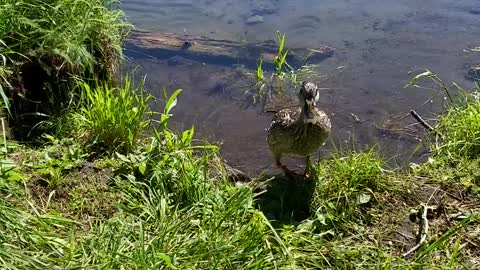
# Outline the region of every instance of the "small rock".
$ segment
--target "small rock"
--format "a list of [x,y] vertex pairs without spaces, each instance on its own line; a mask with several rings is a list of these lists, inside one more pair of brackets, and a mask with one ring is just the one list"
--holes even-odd
[[192,65],[196,63],[198,63],[194,61],[186,58],[185,58],[181,56],[176,55],[176,56],[171,57],[167,59],[167,65],[171,66],[184,65]]
[[250,0],[251,11],[253,15],[260,15],[273,14],[277,12],[277,6],[279,6],[274,4],[270,1],[266,1],[252,0],[251,2]]
[[344,46],[348,48],[352,48],[354,46],[354,42],[347,40],[343,40],[344,44]]
[[480,8],[476,8],[469,10],[469,13],[475,15],[480,15]]
[[465,75],[466,79],[473,81],[480,81],[480,66],[476,67],[470,67],[467,74]]
[[263,16],[257,15],[251,17],[246,20],[246,24],[251,25],[262,23],[264,22],[264,20]]

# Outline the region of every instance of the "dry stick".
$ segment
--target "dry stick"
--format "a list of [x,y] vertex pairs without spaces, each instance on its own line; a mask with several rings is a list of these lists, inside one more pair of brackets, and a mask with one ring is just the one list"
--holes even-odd
[[421,116],[417,114],[415,110],[410,110],[410,114],[424,127],[428,130],[430,131],[434,131],[434,128],[427,123]]
[[429,227],[427,215],[430,208],[428,205],[430,201],[439,189],[441,187],[437,187],[434,191],[430,196],[426,203],[424,204],[422,216],[422,220],[420,220],[420,224],[419,231],[421,232],[421,236],[420,240],[417,245],[416,245],[411,249],[402,255],[402,257],[406,257],[407,256],[421,247],[421,246],[426,240],[428,233],[428,229]]
[[410,110],[410,114],[424,127],[428,130],[434,133],[439,136],[439,137],[443,139],[444,137],[443,135],[430,125],[419,115],[417,114],[415,110]]
[[[408,251],[406,253],[402,254],[402,257],[406,257],[407,256],[421,247],[421,246],[425,241],[427,237],[428,231],[428,221],[427,216],[428,208],[428,204],[425,204],[423,208],[422,219],[421,221],[420,219],[420,231],[422,231],[421,237],[420,240],[417,245],[416,245]],[[423,231],[422,229],[423,227]]]

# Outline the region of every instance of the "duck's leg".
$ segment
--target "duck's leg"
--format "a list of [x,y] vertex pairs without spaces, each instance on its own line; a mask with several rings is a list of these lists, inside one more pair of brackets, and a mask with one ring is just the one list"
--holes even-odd
[[295,176],[295,173],[290,170],[284,165],[280,162],[281,155],[275,155],[275,161],[277,166],[284,172],[286,176],[291,178]]
[[282,164],[280,160],[281,156],[281,155],[277,156],[275,158],[276,165],[285,172],[288,170],[289,170],[286,166]]
[[305,178],[309,178],[310,177],[311,165],[310,159],[310,155],[306,156],[306,167],[303,175]]

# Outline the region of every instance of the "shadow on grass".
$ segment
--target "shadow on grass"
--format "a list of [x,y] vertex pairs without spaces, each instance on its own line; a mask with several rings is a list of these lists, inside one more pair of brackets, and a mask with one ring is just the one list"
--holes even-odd
[[266,175],[257,180],[261,183],[260,186],[261,193],[257,198],[257,206],[274,225],[291,224],[297,223],[308,218],[311,214],[311,204],[317,183],[317,179],[312,177],[310,178],[306,178],[300,175],[296,175],[289,177],[282,174],[278,175]]

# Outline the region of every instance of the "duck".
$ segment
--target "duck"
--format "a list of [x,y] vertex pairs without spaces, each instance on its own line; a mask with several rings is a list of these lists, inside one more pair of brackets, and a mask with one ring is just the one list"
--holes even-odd
[[299,108],[286,108],[279,111],[275,114],[267,131],[267,143],[272,154],[275,160],[275,164],[288,176],[294,176],[294,173],[281,163],[281,158],[286,155],[296,157],[304,157],[306,162],[306,167],[303,176],[308,178],[311,169],[310,162],[311,155],[318,151],[326,142],[330,134],[332,126],[331,121],[327,114],[316,107],[320,94],[317,85],[311,82],[302,81],[298,96],[300,104]]

